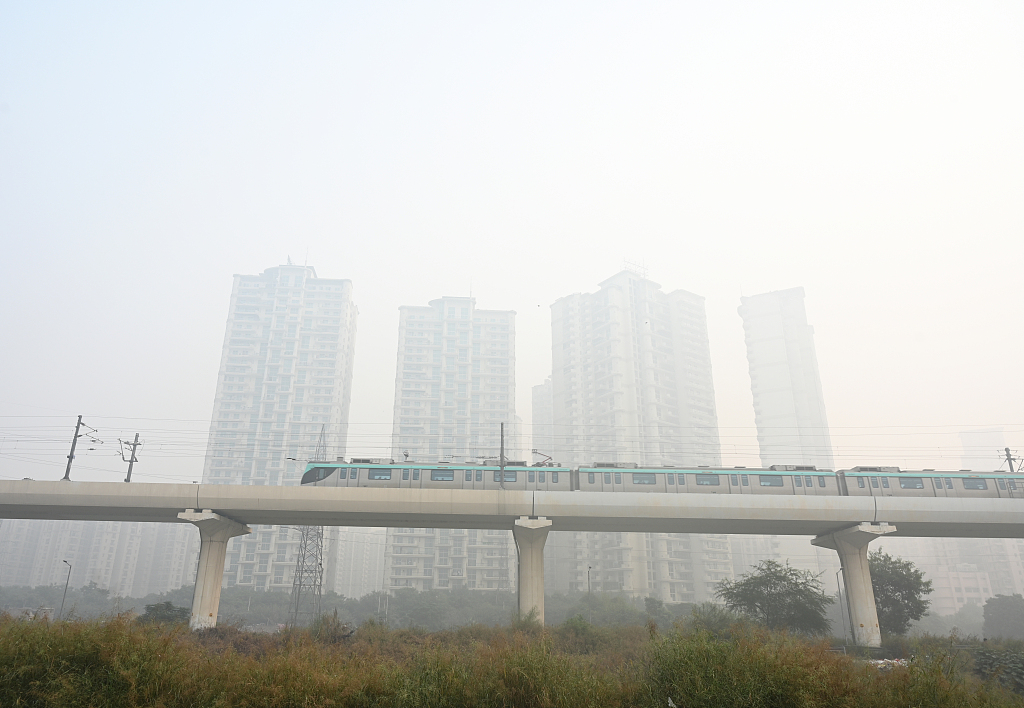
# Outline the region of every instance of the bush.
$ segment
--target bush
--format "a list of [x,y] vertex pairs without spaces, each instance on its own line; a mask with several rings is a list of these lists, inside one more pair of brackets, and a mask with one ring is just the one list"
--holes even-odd
[[721,637],[691,626],[651,635],[641,627],[594,627],[579,616],[561,626],[542,628],[535,623],[522,629],[474,625],[433,633],[412,629],[390,629],[373,621],[364,624],[344,642],[331,641],[334,626],[344,626],[332,615],[321,627],[262,634],[225,626],[190,634],[180,626],[134,622],[124,615],[108,621],[40,622],[0,616],[0,706],[137,708],[143,706],[249,708],[288,706],[373,708],[379,706],[521,708],[664,707],[670,697],[679,707],[694,706],[885,708],[905,706],[1020,708],[1024,703],[999,687],[994,679],[985,685],[965,670],[964,654],[949,653],[949,644],[924,647],[929,654],[907,667],[883,673],[801,638],[734,623]]

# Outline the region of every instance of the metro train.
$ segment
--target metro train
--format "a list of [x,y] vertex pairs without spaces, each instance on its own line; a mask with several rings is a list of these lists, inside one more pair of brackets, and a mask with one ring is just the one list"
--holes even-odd
[[399,463],[357,458],[349,462],[308,462],[300,484],[317,486],[446,489],[502,489],[511,490],[725,494],[767,494],[845,496],[899,496],[977,498],[1024,498],[1024,474],[1000,472],[909,470],[886,466],[861,466],[835,471],[800,465],[775,465],[765,468],[660,467],[652,468],[597,463],[592,467],[567,468],[554,466],[528,466],[522,462],[507,463],[503,469],[497,465]]

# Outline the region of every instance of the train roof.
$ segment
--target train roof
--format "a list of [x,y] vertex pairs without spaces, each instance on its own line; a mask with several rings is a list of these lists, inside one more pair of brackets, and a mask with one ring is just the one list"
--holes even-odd
[[1000,470],[991,471],[981,470],[937,470],[933,469],[913,470],[906,470],[895,467],[855,467],[839,471],[844,475],[854,477],[888,475],[916,477],[948,477],[952,478],[969,477],[993,477],[1024,478],[1024,473],[1017,472],[1013,473]]
[[735,467],[654,467],[621,468],[599,467],[579,467],[580,472],[608,473],[613,472],[648,473],[735,474],[790,475],[801,476],[809,475],[828,476],[834,476],[834,471],[806,466],[784,466],[780,465],[767,468]]
[[[434,463],[416,462],[411,461],[390,463],[385,462],[377,463],[332,461],[316,462],[307,462],[307,469],[314,467],[330,467],[334,468],[347,467],[401,469],[406,468],[429,469],[464,469],[501,470],[499,465],[463,463],[450,463],[438,462]],[[506,464],[503,469],[510,470],[542,470],[567,471],[571,468],[544,466],[532,466],[517,462],[516,464]]]

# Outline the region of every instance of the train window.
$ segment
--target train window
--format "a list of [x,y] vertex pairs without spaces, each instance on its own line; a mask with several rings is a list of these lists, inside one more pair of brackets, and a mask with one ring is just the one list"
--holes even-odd
[[552,483],[553,483],[557,484],[559,480],[558,478],[558,474],[560,474],[556,471],[552,471]]
[[[518,473],[506,470],[504,473],[504,482],[515,482],[517,478],[517,474]],[[501,482],[501,470],[495,470],[493,476],[493,481],[497,482]]]
[[653,473],[632,473],[632,480],[633,484],[650,485],[656,484],[656,475]]
[[731,475],[730,476],[730,481],[733,486],[738,486],[739,484],[739,480],[738,475],[734,474],[733,474]]
[[748,475],[744,474],[745,475],[741,475],[741,478],[742,486],[748,486],[749,480],[749,479]]
[[882,477],[881,479],[882,487],[885,488],[890,488],[888,477]]
[[861,488],[865,488],[865,485],[864,478],[860,477],[857,478],[858,487]]
[[953,489],[953,485],[952,480],[951,478],[945,478],[946,488],[949,489]]
[[595,483],[595,473],[593,472],[589,472],[588,475],[588,481],[591,485]]
[[879,486],[877,477],[871,477],[870,479],[872,487],[877,489]]
[[709,474],[701,473],[696,476],[697,484],[701,486],[719,486],[720,484],[719,475],[715,474]]
[[420,479],[420,469],[414,469],[412,470],[413,474],[413,480],[415,481]]
[[538,472],[538,479],[539,483],[546,483],[546,472],[542,470]]
[[615,476],[615,483],[617,484],[621,484],[622,482],[622,477],[621,473],[617,472],[616,472],[614,476]]
[[759,484],[763,487],[783,487],[783,477],[780,475],[759,475]]
[[[674,485],[675,483],[675,475],[671,473],[670,473],[666,475],[668,485]],[[634,477],[635,479],[635,474]]]
[[478,482],[482,482],[482,470],[476,470],[475,475],[475,481]]
[[801,476],[798,475],[794,477],[794,482],[796,487],[802,487],[802,480]]
[[686,477],[685,474],[681,473],[679,474],[678,475],[678,483],[681,485],[685,485],[686,481]]
[[819,487],[823,488],[826,486],[825,477],[823,476],[818,476],[818,483]]
[[379,469],[368,469],[367,480],[391,480],[391,470]]
[[611,484],[611,473],[604,473],[604,483],[607,484]]
[[536,479],[536,476],[535,471],[531,470],[529,471],[528,472],[528,482],[533,483],[535,483]]
[[431,470],[430,481],[454,481],[454,470]]
[[811,487],[812,485],[812,477],[808,476],[805,476],[805,483],[807,487]]
[[988,488],[986,480],[977,478],[965,478],[963,481],[963,485],[965,489],[976,490],[987,490]]
[[403,481],[407,481],[409,480],[410,470],[408,469],[404,469],[402,473],[402,477]]
[[1015,480],[1009,480],[1007,481],[1008,489],[1011,490],[1015,491],[1017,487],[1016,488],[1016,484]]
[[924,489],[924,485],[923,478],[911,477],[900,477],[899,480],[901,489]]
[[472,480],[473,476],[472,470],[466,470],[465,473],[464,477],[464,481],[469,482],[473,481]]
[[1006,480],[1000,479],[998,481],[999,488],[1002,490],[1006,490],[1006,486],[1005,481]]

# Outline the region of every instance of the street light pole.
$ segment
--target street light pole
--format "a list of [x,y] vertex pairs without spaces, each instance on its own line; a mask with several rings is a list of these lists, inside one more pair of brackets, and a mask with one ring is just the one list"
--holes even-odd
[[589,616],[588,623],[592,624],[592,603],[591,580],[591,574],[592,566],[588,565],[588,612]]
[[69,569],[67,577],[58,620],[62,619],[63,609],[65,602],[72,569],[72,564],[66,560],[62,561],[67,564]]

